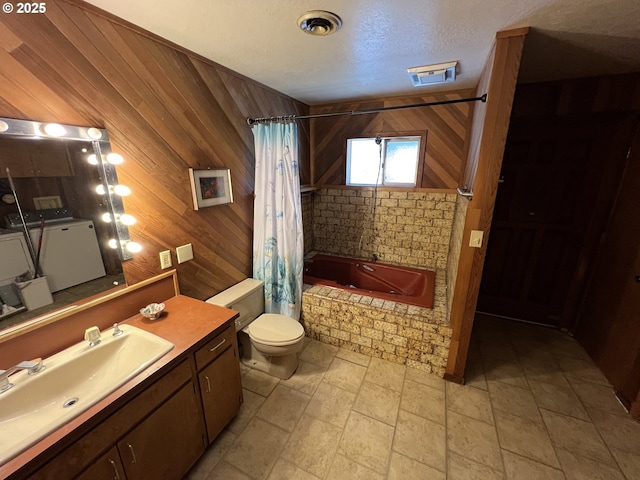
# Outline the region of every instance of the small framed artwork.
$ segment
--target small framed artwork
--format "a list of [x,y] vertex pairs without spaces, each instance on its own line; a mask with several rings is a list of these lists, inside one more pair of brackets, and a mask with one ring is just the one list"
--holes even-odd
[[219,205],[229,204],[233,202],[232,189],[230,175],[230,169],[217,169],[195,170],[190,168],[189,173],[191,184],[193,201],[195,210],[208,207]]

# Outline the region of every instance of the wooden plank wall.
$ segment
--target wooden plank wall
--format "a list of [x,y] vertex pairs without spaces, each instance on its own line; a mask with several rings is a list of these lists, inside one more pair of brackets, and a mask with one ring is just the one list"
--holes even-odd
[[[513,100],[524,42],[528,29],[524,28],[510,31],[498,32],[495,45],[485,66],[485,70],[479,83],[477,95],[488,94],[487,103],[477,107],[473,120],[467,165],[463,182],[474,190],[474,196],[467,209],[458,269],[450,318],[453,331],[445,379],[462,383],[477,301],[493,211]],[[482,248],[468,247],[471,230],[483,230],[484,239]]]
[[[469,117],[473,108],[473,102],[439,106],[392,111],[371,114],[313,119],[311,125],[313,168],[313,181],[315,185],[344,185],[346,181],[346,142],[348,138],[369,137],[391,133],[426,133],[427,142],[421,183],[417,187],[428,188],[454,189],[458,186],[460,177],[465,165],[466,154],[465,147]],[[472,89],[438,94],[404,97],[317,106],[311,107],[311,113],[316,114],[382,108],[471,97],[475,93]]]
[[[181,292],[203,300],[251,274],[254,173],[253,137],[246,117],[309,113],[307,106],[79,1],[49,0],[45,15],[0,15],[0,116],[107,128],[113,149],[124,156],[126,162],[118,168],[119,182],[132,188],[133,194],[125,199],[125,209],[139,220],[131,229],[132,239],[142,244],[145,250],[123,266],[129,285],[160,273],[158,252],[170,248],[176,265],[175,247],[188,243],[193,243],[194,260],[177,266]],[[231,205],[193,211],[188,174],[188,168],[230,168],[235,202]],[[309,126],[303,123],[300,128],[300,159],[302,183],[310,183]]]

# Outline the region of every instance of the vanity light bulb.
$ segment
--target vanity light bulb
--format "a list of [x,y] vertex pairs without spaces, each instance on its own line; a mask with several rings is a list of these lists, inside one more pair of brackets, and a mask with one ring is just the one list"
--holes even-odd
[[113,165],[118,165],[122,163],[123,163],[124,159],[123,158],[120,154],[114,153],[109,153],[107,156],[107,162]]
[[119,218],[120,221],[125,225],[130,226],[135,224],[136,222],[136,218],[131,215],[127,214],[122,214]]
[[0,132],[5,132],[9,129],[9,125],[4,121],[0,121]]
[[112,221],[112,218],[110,213],[104,213],[101,217],[101,218],[104,222],[109,223]]
[[94,127],[87,129],[87,134],[91,139],[96,140],[100,139],[102,137],[102,133],[100,129]]
[[46,134],[51,136],[58,137],[62,136],[66,134],[66,130],[63,126],[59,124],[52,123],[50,124],[45,125],[44,130]]
[[104,185],[101,184],[95,187],[95,189],[96,193],[100,195],[104,195],[106,194],[106,190],[104,186]]
[[113,249],[114,249],[118,248],[118,244],[117,240],[113,239],[110,239],[108,242],[108,246]]
[[141,251],[142,250],[142,246],[139,243],[135,242],[129,242],[126,244],[126,248],[129,252],[133,253],[137,253]]
[[92,165],[98,165],[99,163],[99,162],[96,155],[94,154],[92,154],[87,157],[87,162]]
[[120,196],[127,196],[131,194],[131,189],[128,187],[124,185],[116,185],[113,189],[114,193]]

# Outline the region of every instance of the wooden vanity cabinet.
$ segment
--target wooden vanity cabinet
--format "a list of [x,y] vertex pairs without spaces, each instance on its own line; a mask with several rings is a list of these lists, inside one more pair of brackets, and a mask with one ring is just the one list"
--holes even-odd
[[239,410],[243,400],[241,380],[239,368],[239,360],[235,328],[233,324],[222,333],[209,342],[196,353],[196,364],[199,372],[198,378],[209,444],[213,441]]
[[86,470],[75,479],[77,480],[124,480],[124,470],[117,447],[114,446],[106,453],[98,459]]

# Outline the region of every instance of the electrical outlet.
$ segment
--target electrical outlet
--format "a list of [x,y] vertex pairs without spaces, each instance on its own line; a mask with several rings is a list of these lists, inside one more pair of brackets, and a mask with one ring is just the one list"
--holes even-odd
[[187,244],[176,248],[177,259],[179,264],[193,259],[193,255],[192,244]]
[[159,257],[160,255],[160,264],[162,269],[165,269],[171,267],[172,265],[171,253],[170,250],[168,250],[160,252]]
[[482,247],[483,237],[483,233],[485,233],[481,230],[472,230],[470,236],[469,246],[472,247],[476,248],[480,248]]

